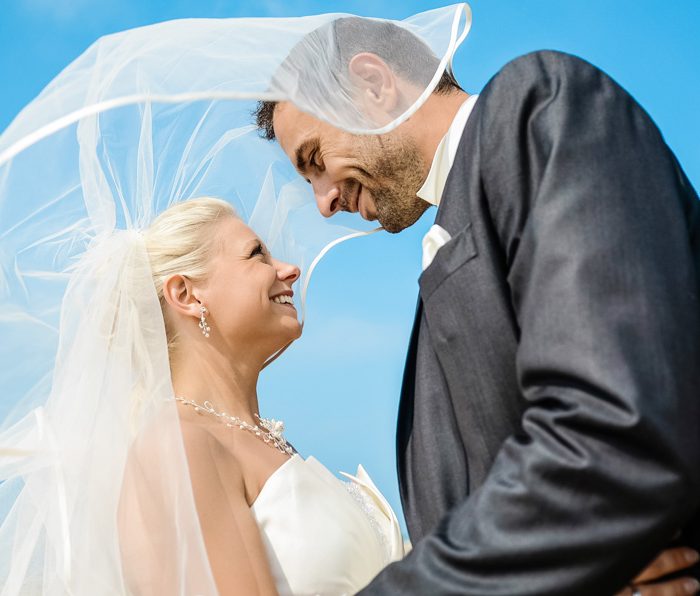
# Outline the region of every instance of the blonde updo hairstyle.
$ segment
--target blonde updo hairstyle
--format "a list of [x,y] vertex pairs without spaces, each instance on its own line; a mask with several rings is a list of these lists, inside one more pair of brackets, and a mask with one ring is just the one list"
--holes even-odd
[[224,219],[238,216],[232,206],[223,200],[209,197],[202,197],[175,204],[158,216],[144,233],[145,244],[150,262],[153,279],[163,314],[168,342],[168,352],[171,358],[178,345],[177,336],[168,320],[166,304],[163,292],[163,282],[172,274],[181,274],[196,283],[204,281],[208,274],[208,265],[216,250],[216,227]]

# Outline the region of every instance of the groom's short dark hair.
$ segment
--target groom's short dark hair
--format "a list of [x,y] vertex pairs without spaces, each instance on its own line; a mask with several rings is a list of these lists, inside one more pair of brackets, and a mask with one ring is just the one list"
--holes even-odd
[[[388,21],[356,17],[342,17],[313,30],[294,46],[278,70],[293,69],[298,79],[298,87],[318,87],[319,71],[311,68],[300,69],[289,66],[298,61],[305,64],[309,61],[299,57],[306,57],[312,52],[325,52],[333,57],[333,68],[344,72],[353,56],[365,52],[375,54],[390,66],[396,74],[417,85],[427,86],[437,70],[440,61],[426,44],[418,37],[405,28]],[[274,141],[273,117],[277,101],[260,101],[254,113],[257,126],[264,138]],[[461,88],[448,67],[442,75],[433,93],[446,94]]]

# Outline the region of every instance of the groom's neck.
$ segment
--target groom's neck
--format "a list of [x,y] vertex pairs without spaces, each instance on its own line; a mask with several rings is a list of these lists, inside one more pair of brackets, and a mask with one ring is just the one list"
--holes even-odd
[[425,102],[414,115],[397,129],[402,134],[406,134],[413,138],[426,164],[431,164],[440,142],[447,132],[459,109],[469,96],[469,94],[458,89],[447,94],[431,94]]

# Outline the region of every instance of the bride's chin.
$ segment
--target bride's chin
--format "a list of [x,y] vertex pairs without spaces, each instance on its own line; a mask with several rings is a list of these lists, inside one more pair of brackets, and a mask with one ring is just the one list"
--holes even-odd
[[300,336],[302,332],[302,325],[295,316],[286,316],[281,319],[281,326],[284,331],[281,332],[288,335],[294,335],[295,338]]
[[289,339],[292,341],[300,338],[302,334],[303,329],[300,323],[297,321],[290,327],[289,332]]
[[296,321],[288,325],[285,325],[283,330],[279,333],[278,337],[277,345],[275,348],[274,353],[276,353],[280,350],[301,337],[302,333],[302,325]]

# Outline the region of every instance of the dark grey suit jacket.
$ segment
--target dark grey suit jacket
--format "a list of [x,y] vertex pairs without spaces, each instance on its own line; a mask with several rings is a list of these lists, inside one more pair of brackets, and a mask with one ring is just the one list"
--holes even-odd
[[406,559],[387,568],[363,594],[597,595],[614,593],[682,528],[684,543],[700,547],[697,533],[700,498],[700,201],[654,124],[636,102],[605,74],[582,60],[555,52],[538,52],[509,63],[484,89],[468,122],[435,220],[453,236],[420,278],[420,300],[406,367],[398,425],[398,460],[402,499],[414,550]]

